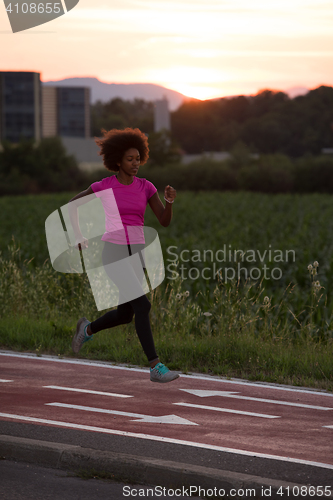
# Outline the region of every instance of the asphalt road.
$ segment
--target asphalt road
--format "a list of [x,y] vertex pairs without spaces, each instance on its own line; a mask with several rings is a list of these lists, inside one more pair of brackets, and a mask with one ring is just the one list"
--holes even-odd
[[[107,479],[91,478],[87,479],[76,477],[71,473],[59,470],[23,463],[19,463],[11,461],[0,461],[0,475],[1,479],[0,500],[91,500],[95,499],[102,500],[124,500],[127,498],[132,498],[145,496],[153,500],[161,499],[160,493],[163,494],[163,490],[141,485],[126,484],[117,482]],[[183,500],[189,497],[177,496],[177,499]],[[168,495],[168,489],[164,491]],[[193,499],[200,498],[192,496]]]
[[333,394],[271,385],[226,380],[213,377],[183,376],[169,384],[151,384],[148,371],[91,362],[32,356],[10,356],[0,353],[0,389],[1,393],[0,434],[58,443],[71,444],[93,449],[126,453],[138,457],[147,457],[206,467],[306,485],[333,487],[333,451],[332,447],[333,425]]

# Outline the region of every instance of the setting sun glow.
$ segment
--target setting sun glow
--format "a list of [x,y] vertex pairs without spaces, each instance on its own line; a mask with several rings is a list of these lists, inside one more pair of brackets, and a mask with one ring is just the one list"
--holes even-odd
[[65,15],[41,26],[13,34],[3,4],[0,5],[0,35],[7,48],[2,53],[2,70],[23,70],[40,72],[42,81],[55,80],[76,76],[92,76],[109,83],[155,83],[199,99],[254,93],[263,88],[287,89],[297,86],[312,88],[319,85],[333,85],[333,32],[332,28],[333,4],[327,1],[316,3],[309,0],[249,1],[241,0],[173,0],[163,1],[141,0],[113,0],[106,2],[80,0],[79,4]]

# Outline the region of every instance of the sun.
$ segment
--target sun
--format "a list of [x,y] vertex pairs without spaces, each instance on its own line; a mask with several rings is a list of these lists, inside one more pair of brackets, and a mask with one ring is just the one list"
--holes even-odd
[[202,100],[219,97],[223,94],[223,82],[228,80],[228,75],[217,69],[191,66],[176,66],[158,70],[156,70],[149,75],[148,74],[150,80],[157,84],[159,84],[181,93],[186,96]]
[[182,84],[172,83],[168,84],[168,88],[176,91],[182,94],[187,97],[202,100],[213,99],[211,98],[221,97],[221,92],[218,88],[206,86],[193,85],[189,84]]

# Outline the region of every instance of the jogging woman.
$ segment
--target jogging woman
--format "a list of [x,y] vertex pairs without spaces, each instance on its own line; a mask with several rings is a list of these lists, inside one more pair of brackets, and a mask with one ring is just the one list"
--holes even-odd
[[[75,235],[77,248],[87,248],[88,240],[84,238],[79,228],[77,206],[85,203],[84,197],[94,194],[100,198],[104,191],[110,189],[120,215],[122,229],[106,232],[103,236],[104,246],[102,254],[102,262],[106,272],[119,289],[119,304],[117,308],[108,312],[91,323],[85,318],[79,319],[72,343],[73,352],[78,353],[84,343],[92,339],[95,334],[102,330],[131,322],[135,314],[135,328],[144,351],[150,364],[150,380],[154,382],[169,382],[179,377],[178,373],[169,371],[167,367],[161,363],[156,352],[149,319],[150,303],[142,289],[144,273],[143,267],[134,269],[125,257],[131,255],[144,247],[143,227],[146,207],[148,203],[161,225],[166,227],[170,224],[172,216],[172,204],[176,196],[176,190],[168,185],[164,191],[165,207],[160,199],[155,186],[145,179],[136,177],[140,165],[147,162],[149,155],[148,138],[138,129],[127,128],[123,130],[113,129],[109,131],[102,130],[104,137],[95,140],[99,147],[105,168],[117,173],[93,184],[86,190],[73,197],[70,202],[77,200],[75,204],[70,205],[70,216]],[[137,292],[133,300],[126,300],[127,292],[125,284]],[[108,213],[108,208],[103,204],[106,217],[106,228],[112,224],[112,217]],[[140,232],[140,225],[143,231],[133,239],[127,239],[131,228]],[[112,262],[117,262],[113,267],[117,272],[112,271]]]

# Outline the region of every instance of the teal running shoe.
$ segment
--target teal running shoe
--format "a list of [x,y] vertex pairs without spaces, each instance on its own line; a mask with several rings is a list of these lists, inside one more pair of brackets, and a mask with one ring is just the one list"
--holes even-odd
[[179,376],[180,375],[176,372],[171,372],[165,365],[160,362],[153,368],[150,368],[150,379],[153,383],[154,382],[164,383],[172,381],[178,378]]
[[75,334],[72,341],[72,347],[73,351],[77,354],[80,350],[85,342],[92,340],[93,336],[94,335],[88,335],[86,331],[87,327],[90,322],[84,317],[78,321]]

